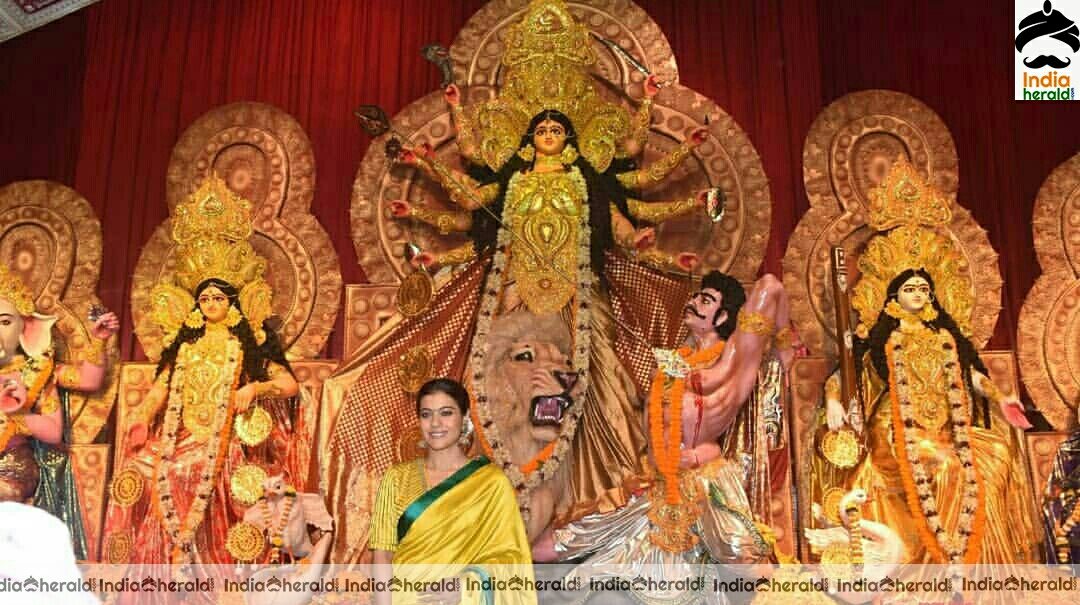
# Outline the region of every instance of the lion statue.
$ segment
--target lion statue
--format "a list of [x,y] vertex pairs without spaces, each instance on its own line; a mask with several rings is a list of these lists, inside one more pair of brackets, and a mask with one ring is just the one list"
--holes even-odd
[[[486,372],[487,387],[493,418],[497,419],[505,450],[513,462],[520,467],[530,461],[561,434],[565,420],[576,406],[584,405],[584,384],[572,370],[570,333],[565,323],[558,315],[538,316],[526,311],[516,311],[494,320],[489,336],[489,351]],[[564,462],[552,478],[531,490],[527,530],[530,541],[534,543],[546,530],[557,513],[556,507],[563,501],[568,479],[568,464]]]

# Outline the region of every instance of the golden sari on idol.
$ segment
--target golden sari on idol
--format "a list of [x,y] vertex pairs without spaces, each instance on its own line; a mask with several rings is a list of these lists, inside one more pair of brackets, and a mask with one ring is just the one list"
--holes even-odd
[[427,488],[424,475],[423,458],[392,465],[382,479],[374,507],[369,543],[371,550],[393,551],[394,605],[416,603],[420,593],[426,590],[446,590],[453,585],[460,588],[462,605],[536,605],[536,595],[531,586],[533,578],[530,546],[512,486],[503,473],[484,456],[472,460],[441,483]]

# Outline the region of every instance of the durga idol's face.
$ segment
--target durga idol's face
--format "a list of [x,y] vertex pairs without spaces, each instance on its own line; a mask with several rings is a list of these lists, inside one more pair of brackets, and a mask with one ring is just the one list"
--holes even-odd
[[562,152],[566,144],[566,129],[561,123],[548,119],[539,123],[534,131],[533,138],[533,145],[537,152],[546,155],[558,155]]
[[230,303],[228,297],[218,288],[214,286],[209,286],[199,294],[198,305],[208,323],[219,323],[225,319]]
[[923,277],[917,276],[913,276],[904,282],[899,289],[897,296],[897,300],[902,309],[910,313],[918,313],[931,300],[931,291],[929,283]]

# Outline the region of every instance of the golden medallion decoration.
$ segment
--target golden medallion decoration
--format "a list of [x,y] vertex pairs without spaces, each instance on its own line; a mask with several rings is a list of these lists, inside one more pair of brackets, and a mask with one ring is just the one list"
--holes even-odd
[[244,413],[236,416],[234,423],[234,431],[242,443],[249,446],[256,446],[264,442],[272,432],[273,426],[273,417],[260,405],[255,404]]
[[418,316],[427,310],[433,298],[435,287],[432,277],[424,269],[418,269],[406,275],[403,279],[397,291],[396,302],[397,309],[406,317],[410,318]]
[[138,501],[142,494],[144,489],[144,480],[141,474],[135,469],[130,467],[124,469],[113,478],[110,487],[110,496],[112,501],[123,507],[128,507],[133,505]]
[[696,503],[684,503],[676,505],[668,505],[661,496],[649,510],[647,514],[655,529],[649,533],[648,538],[652,544],[668,552],[681,553],[693,548],[700,540],[691,530],[701,514]]
[[268,475],[259,465],[246,464],[236,469],[230,479],[230,492],[234,500],[244,506],[250,506],[256,503],[263,495],[263,485]]
[[701,501],[703,497],[693,477],[687,475],[674,479],[680,483],[679,488],[682,501],[676,504],[669,504],[667,496],[667,491],[663,480],[655,483],[650,499],[651,503],[646,515],[654,527],[648,536],[649,542],[667,552],[680,553],[692,548],[700,541],[693,529],[701,514]]
[[433,363],[431,355],[426,346],[421,345],[411,349],[401,356],[398,366],[397,376],[402,389],[408,393],[417,393],[420,389],[432,376]]
[[104,556],[104,561],[111,564],[125,564],[129,562],[134,543],[134,538],[131,530],[122,530],[110,534],[105,541]]
[[242,521],[230,529],[227,537],[226,548],[233,558],[241,562],[253,562],[261,556],[267,545],[262,530],[253,524],[246,521]]
[[854,570],[855,560],[851,552],[851,548],[849,544],[845,542],[836,542],[826,547],[822,552],[820,562],[825,576],[829,578],[842,579],[848,579],[854,577]]
[[212,401],[191,402],[183,407],[182,414],[184,427],[191,433],[192,439],[200,443],[206,443],[213,434],[213,424],[216,408]]
[[827,520],[835,525],[840,525],[842,522],[839,515],[840,509],[840,503],[845,495],[844,491],[837,487],[832,487],[825,492],[822,498],[822,508]]
[[819,434],[818,445],[819,451],[823,458],[836,467],[843,469],[853,468],[859,463],[865,454],[865,450],[859,436],[850,428],[844,427],[836,431],[825,430]]

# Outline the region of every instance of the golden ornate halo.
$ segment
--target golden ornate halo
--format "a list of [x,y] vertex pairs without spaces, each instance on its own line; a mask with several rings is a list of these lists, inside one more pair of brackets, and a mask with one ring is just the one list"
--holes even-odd
[[259,465],[246,464],[236,469],[230,479],[230,492],[234,500],[245,506],[250,506],[256,503],[263,494],[263,485],[268,475]]
[[237,436],[246,446],[257,446],[268,438],[273,428],[273,420],[270,414],[261,405],[255,405],[246,412],[237,416],[234,421],[234,430]]
[[142,494],[144,489],[144,481],[142,476],[136,469],[128,467],[124,469],[113,478],[110,487],[110,494],[112,501],[123,507],[128,507],[133,505],[138,501]]
[[834,487],[827,490],[822,498],[822,507],[827,520],[836,525],[840,525],[842,521],[840,517],[840,503],[845,494],[843,490],[837,487]]
[[397,291],[396,304],[398,310],[406,317],[411,318],[420,315],[427,309],[431,302],[435,288],[433,278],[423,269],[411,272],[404,277]]
[[229,529],[226,545],[227,550],[237,561],[246,562],[253,562],[262,554],[266,546],[266,542],[262,531],[252,523],[243,521]]
[[261,279],[267,262],[257,254],[249,241],[253,231],[250,202],[233,192],[216,173],[211,173],[185,201],[177,205],[172,216],[172,238],[177,246],[177,266],[175,276],[176,284],[192,293],[199,283],[209,278],[223,279],[239,290],[250,283]]
[[16,309],[20,315],[29,316],[33,314],[35,309],[33,298],[29,290],[18,275],[9,269],[6,264],[0,262],[0,299],[8,300]]
[[129,562],[131,552],[133,548],[134,538],[131,530],[123,530],[117,532],[111,533],[106,540],[104,551],[104,559],[107,563],[114,564],[125,564]]
[[854,559],[851,554],[851,550],[850,545],[845,542],[836,542],[825,547],[822,553],[820,562],[825,576],[830,578],[845,579],[853,577],[854,573]]
[[845,427],[835,431],[826,431],[820,434],[818,444],[820,453],[828,462],[841,469],[853,468],[862,459],[864,451],[861,441],[853,430]]

